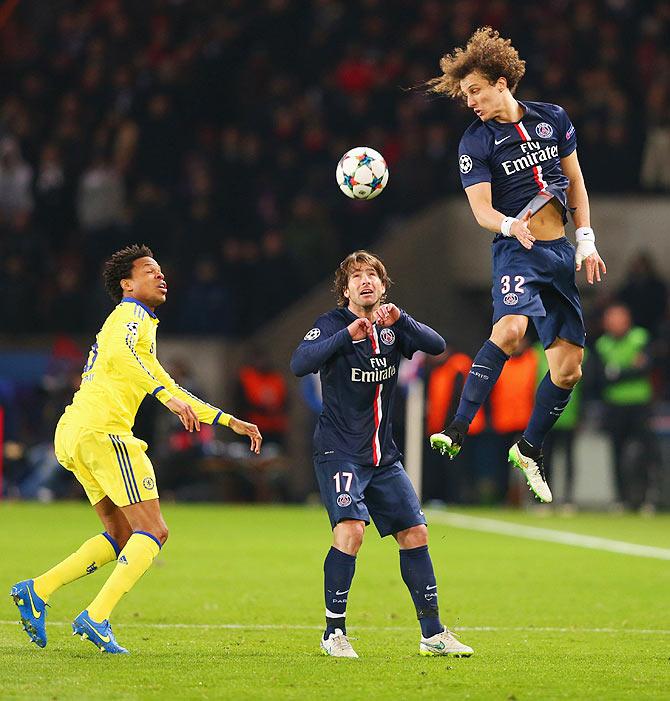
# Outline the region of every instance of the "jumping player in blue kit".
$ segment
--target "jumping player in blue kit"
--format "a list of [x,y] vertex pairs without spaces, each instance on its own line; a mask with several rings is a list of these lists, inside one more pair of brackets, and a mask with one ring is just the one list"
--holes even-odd
[[[589,200],[577,156],[575,130],[564,110],[559,105],[537,102],[519,102],[512,96],[526,69],[512,43],[487,26],[474,32],[465,49],[459,48],[441,58],[442,75],[428,82],[431,92],[464,98],[477,117],[464,134],[459,145],[459,167],[463,186],[476,220],[484,228],[496,234],[492,245],[493,267],[493,326],[491,335],[474,358],[454,419],[444,431],[430,436],[431,447],[453,458],[460,450],[472,419],[491,391],[510,355],[517,349],[531,318],[546,352],[549,370],[537,389],[535,408],[521,440],[511,447],[508,460],[525,474],[529,486],[543,503],[553,499],[543,471],[542,442],[569,401],[571,390],[580,379],[585,333],[580,299],[575,282],[575,271],[585,267],[588,284],[598,281],[607,270],[595,247],[595,237],[590,224]],[[568,210],[576,226],[576,249],[564,236]]]
[[426,520],[415,491],[400,461],[401,456],[393,440],[391,419],[399,365],[402,357],[410,358],[418,349],[435,356],[445,349],[445,340],[431,328],[416,321],[394,304],[383,302],[391,282],[381,259],[365,251],[356,251],[345,258],[336,272],[334,285],[339,307],[318,318],[296,350],[291,360],[291,369],[298,377],[319,371],[324,405],[314,435],[314,463],[322,499],[327,509],[333,531],[333,544],[324,561],[324,583],[326,610],[326,628],[320,644],[322,653],[338,657],[357,657],[346,635],[345,614],[358,552],[371,517],[381,537],[393,535],[399,544],[401,574],[412,596],[421,628],[420,655],[471,656],[472,649],[458,641],[440,621],[437,600],[437,585],[429,552]]

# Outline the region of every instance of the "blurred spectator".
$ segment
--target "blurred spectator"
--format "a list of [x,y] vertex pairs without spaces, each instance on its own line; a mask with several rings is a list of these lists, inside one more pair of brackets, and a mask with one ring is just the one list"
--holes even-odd
[[665,317],[667,307],[668,287],[657,271],[651,255],[648,251],[641,251],[630,262],[624,285],[618,290],[616,297],[623,305],[627,306],[632,316],[633,325],[644,327],[653,338],[657,335],[660,323]]
[[275,443],[282,447],[286,446],[288,427],[288,395],[284,373],[273,367],[267,354],[262,348],[256,347],[250,352],[248,362],[239,369],[238,374],[236,415],[244,416],[246,420],[257,425],[266,443]]
[[34,202],[31,190],[33,173],[33,169],[21,154],[19,144],[15,138],[7,136],[0,140],[0,220],[16,230],[22,230],[28,225]]
[[605,430],[610,434],[618,503],[627,508],[645,506],[654,508],[657,498],[656,472],[659,458],[656,440],[649,427],[652,399],[652,386],[650,374],[650,359],[648,354],[649,334],[647,330],[633,325],[630,310],[622,304],[613,304],[605,310],[603,318],[603,335],[596,341],[595,348],[601,369],[602,398],[605,405]]

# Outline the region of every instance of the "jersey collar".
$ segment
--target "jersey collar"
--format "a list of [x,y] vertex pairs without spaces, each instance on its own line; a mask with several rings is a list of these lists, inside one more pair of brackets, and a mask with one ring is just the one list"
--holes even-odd
[[142,302],[134,298],[130,297],[123,297],[120,303],[134,303],[138,305],[143,309],[153,318],[157,318],[155,313],[148,307]]

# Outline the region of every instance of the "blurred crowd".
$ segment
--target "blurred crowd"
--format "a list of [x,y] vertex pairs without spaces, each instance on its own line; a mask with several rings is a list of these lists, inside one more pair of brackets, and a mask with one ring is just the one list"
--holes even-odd
[[[670,182],[670,4],[658,0],[556,0],[544,3],[520,3],[509,0],[361,0],[353,4],[342,0],[152,0],[135,4],[127,0],[25,0],[0,16],[0,313],[3,332],[95,331],[107,307],[99,281],[101,261],[118,247],[137,240],[152,246],[167,275],[172,299],[161,314],[164,331],[244,336],[323,278],[345,252],[368,245],[385,227],[460,187],[454,161],[458,138],[472,116],[455,102],[427,97],[420,85],[437,73],[440,55],[465,42],[475,27],[488,23],[512,38],[528,67],[517,96],[564,104],[577,128],[582,166],[591,192],[669,191]],[[345,150],[364,143],[382,151],[391,166],[390,192],[371,207],[345,199],[334,184],[335,165]]]

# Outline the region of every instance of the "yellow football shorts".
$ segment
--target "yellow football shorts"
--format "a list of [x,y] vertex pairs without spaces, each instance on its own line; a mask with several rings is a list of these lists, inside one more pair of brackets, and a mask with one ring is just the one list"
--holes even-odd
[[72,472],[83,487],[90,501],[94,505],[107,496],[118,506],[125,506],[143,501],[159,498],[153,466],[146,454],[147,444],[131,434],[121,435],[108,434],[73,425],[61,419],[56,427],[55,440],[55,451],[58,462],[64,467]]

